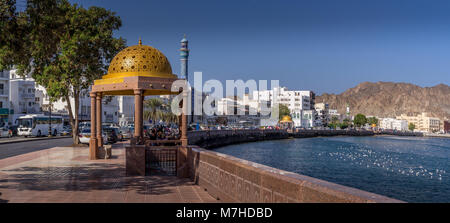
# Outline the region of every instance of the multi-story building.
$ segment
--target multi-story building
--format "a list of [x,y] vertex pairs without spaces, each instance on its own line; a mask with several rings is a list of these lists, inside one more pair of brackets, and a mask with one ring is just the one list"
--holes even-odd
[[294,122],[294,127],[299,127],[308,128],[315,127],[317,123],[316,119],[317,115],[317,112],[314,110],[300,110],[290,114],[293,122]]
[[278,91],[277,103],[282,104],[287,106],[291,112],[301,110],[310,110],[314,109],[314,102],[310,97],[316,95],[311,91],[290,91],[285,87],[280,87],[282,88],[277,88],[273,90],[257,91],[253,91],[253,99],[261,103],[265,102],[269,102],[272,107],[274,102],[273,100],[274,98],[274,91]]
[[40,111],[39,103],[36,103],[35,91],[36,91],[35,81],[29,75],[24,77],[19,76],[16,72],[16,70],[10,70],[10,99],[11,105],[10,109],[13,110],[13,114],[24,114],[39,113]]
[[295,127],[314,127],[318,118],[317,112],[315,110],[315,93],[311,91],[289,91],[285,86],[280,88],[275,88],[274,90],[256,91],[253,92],[253,99],[260,104],[260,110],[264,107],[272,108],[274,101],[274,91],[278,91],[277,102],[280,104],[282,104],[288,107],[291,113],[291,116]]
[[396,119],[405,120],[409,123],[413,123],[415,126],[415,130],[423,132],[439,132],[441,128],[441,126],[440,119],[438,118],[428,116],[428,114],[424,112],[422,112],[422,113],[416,116],[409,116],[405,114],[396,117]]
[[390,118],[381,118],[379,122],[379,127],[382,129],[390,130],[407,131],[408,129],[408,122],[405,120],[401,120]]
[[4,125],[8,124],[8,120],[10,112],[9,91],[9,85],[10,87],[9,81],[10,77],[9,76],[9,71],[0,71],[0,127],[4,126]]
[[218,115],[234,115],[243,114],[244,112],[245,111],[241,111],[241,107],[239,103],[239,98],[238,100],[237,96],[233,96],[235,97],[227,97],[219,99],[217,103],[217,109]]
[[326,103],[319,103],[315,104],[315,110],[317,115],[316,124],[314,125],[319,126],[327,126],[330,121],[329,110],[329,105]]

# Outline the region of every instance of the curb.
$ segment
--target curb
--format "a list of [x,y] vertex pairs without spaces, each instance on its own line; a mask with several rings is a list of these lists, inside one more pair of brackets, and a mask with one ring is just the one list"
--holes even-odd
[[62,136],[58,137],[49,137],[33,138],[23,139],[11,141],[0,141],[0,145],[4,144],[8,144],[24,142],[35,141],[41,140],[58,139],[67,138],[71,138],[71,136]]

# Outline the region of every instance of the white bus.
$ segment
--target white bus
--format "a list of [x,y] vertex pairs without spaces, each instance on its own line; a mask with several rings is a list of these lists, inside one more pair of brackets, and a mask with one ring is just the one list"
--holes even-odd
[[[17,131],[18,136],[26,136],[24,137],[33,136],[48,136],[49,130],[50,118],[48,115],[34,114],[28,114],[30,115],[25,115],[18,118],[17,121],[18,126]],[[64,123],[62,116],[51,116],[51,129],[52,135],[56,136],[57,134],[62,132]]]

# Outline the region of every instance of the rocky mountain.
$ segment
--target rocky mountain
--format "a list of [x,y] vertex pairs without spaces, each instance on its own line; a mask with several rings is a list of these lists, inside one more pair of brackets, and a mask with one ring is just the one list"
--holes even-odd
[[316,103],[325,102],[329,104],[330,109],[337,109],[340,114],[345,114],[346,110],[346,104],[349,104],[351,116],[361,112],[367,116],[390,117],[394,117],[403,113],[414,115],[423,112],[428,112],[433,116],[441,119],[450,119],[450,86],[444,84],[440,84],[432,87],[421,87],[413,84],[405,83],[381,82],[374,83],[370,82],[363,82],[353,88],[348,89],[344,92],[340,94],[324,94],[316,97]]

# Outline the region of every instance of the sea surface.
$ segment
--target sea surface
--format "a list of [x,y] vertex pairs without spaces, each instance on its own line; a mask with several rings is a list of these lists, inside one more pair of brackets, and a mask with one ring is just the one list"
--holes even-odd
[[227,146],[215,149],[214,151],[230,155],[287,171],[293,172],[383,195],[408,202],[450,202],[450,138],[405,137],[385,136],[357,137],[324,137],[267,141],[247,143]]

